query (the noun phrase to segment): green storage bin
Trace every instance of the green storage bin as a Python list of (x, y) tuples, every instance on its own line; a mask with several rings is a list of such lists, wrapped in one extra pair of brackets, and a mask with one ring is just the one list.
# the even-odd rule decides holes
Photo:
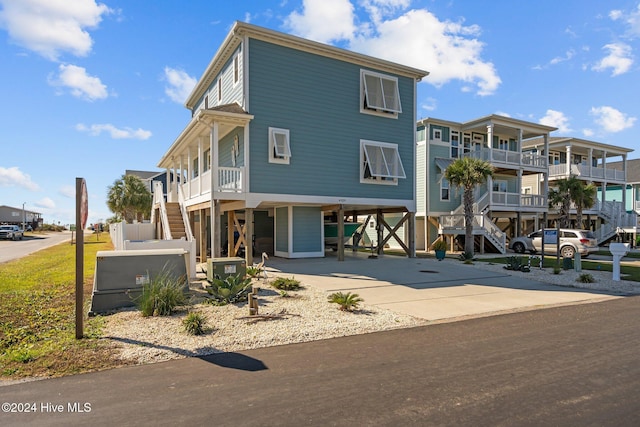
[(246, 261), (244, 258), (236, 257), (227, 257), (225, 258), (210, 258), (207, 262), (207, 280), (211, 282), (215, 278), (224, 279), (230, 276), (236, 276), (240, 274), (243, 278), (246, 274)]
[(573, 259), (569, 257), (563, 257), (563, 268), (564, 270), (568, 270), (573, 269)]

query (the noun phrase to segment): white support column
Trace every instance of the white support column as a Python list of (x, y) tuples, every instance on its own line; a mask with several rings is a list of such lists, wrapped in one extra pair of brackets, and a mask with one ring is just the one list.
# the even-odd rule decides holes
[(523, 132), (521, 128), (517, 130), (518, 131), (516, 143), (516, 149), (518, 153), (520, 153), (519, 159), (519, 163), (522, 164), (522, 138)]
[(163, 190), (167, 195), (167, 200), (165, 201), (168, 201), (169, 196), (173, 178), (171, 173), (171, 169), (168, 167), (166, 169), (166, 184)]
[[(622, 200), (623, 212), (626, 212), (626, 161), (626, 154), (623, 154), (622, 157), (623, 170), (625, 178), (625, 182), (622, 185)], [(633, 205), (632, 207), (632, 211), (634, 209)]]
[(203, 139), (202, 137), (198, 137), (198, 168), (199, 194), (201, 195), (203, 192), (203, 180), (202, 176), (203, 174), (204, 160)]
[[(544, 173), (543, 172), (544, 181), (543, 186), (542, 193), (547, 199), (549, 192), (549, 164)], [(548, 133), (543, 136), (544, 144), (544, 154), (547, 159), (547, 163), (549, 163), (549, 135)], [(546, 223), (542, 225), (546, 228)]]
[(193, 194), (192, 187), (192, 178), (193, 174), (192, 167), (193, 169), (192, 160), (191, 148), (189, 146), (187, 149), (187, 176), (188, 190), (189, 194)]
[(567, 178), (571, 176), (572, 173), (571, 168), (571, 147), (570, 145), (566, 147), (566, 176)]
[(606, 200), (606, 189), (607, 185), (606, 168), (606, 151), (602, 151), (602, 164), (603, 172), (602, 193), (602, 203), (604, 204)]
[[(184, 172), (183, 167), (184, 169), (183, 161), (183, 157), (181, 154), (179, 157), (179, 175), (175, 176), (174, 178), (176, 181), (178, 186), (180, 186), (184, 191), (184, 185), (183, 187), (184, 181)], [(186, 199), (187, 198), (191, 197), (190, 192), (189, 194), (185, 194)]]
[(588, 160), (589, 170), (589, 176), (592, 177), (593, 177), (593, 149), (594, 148), (590, 147), (588, 156), (589, 156)]
[(493, 147), (493, 135), (494, 125), (491, 123), (487, 125), (487, 141), (489, 152), (490, 159), (493, 160), (493, 151), (492, 153)]
[[(220, 218), (221, 212), (219, 200), (215, 200), (215, 196), (218, 188), (218, 146), (219, 126), (217, 121), (214, 121), (210, 129), (211, 171), (210, 213), (211, 251), (212, 257), (219, 257), (221, 252), (221, 235)], [(232, 227), (230, 223), (228, 227)]]

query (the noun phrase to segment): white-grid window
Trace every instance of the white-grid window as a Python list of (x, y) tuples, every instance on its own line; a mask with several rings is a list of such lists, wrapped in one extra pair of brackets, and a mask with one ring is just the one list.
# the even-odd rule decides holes
[(405, 172), (400, 157), (397, 144), (364, 140), (361, 140), (360, 161), (360, 183), (366, 183), (389, 184), (396, 184), (399, 178), (406, 178)]
[(289, 129), (269, 128), (269, 162), (274, 163), (289, 164), (291, 156)]
[(365, 70), (361, 70), (361, 112), (370, 113), (378, 113), (388, 117), (395, 117), (402, 112), (397, 78)]
[(443, 177), (440, 182), (440, 200), (443, 201), (449, 201), (450, 199), (450, 185), (449, 181), (445, 178)]
[(503, 180), (495, 180), (494, 179), (492, 189), (493, 187), (493, 191), (498, 192), (507, 192), (507, 181)]
[(459, 156), (459, 147), (460, 143), (459, 138), (459, 132), (457, 131), (451, 131), (450, 144), (450, 157), (453, 158), (458, 158)]

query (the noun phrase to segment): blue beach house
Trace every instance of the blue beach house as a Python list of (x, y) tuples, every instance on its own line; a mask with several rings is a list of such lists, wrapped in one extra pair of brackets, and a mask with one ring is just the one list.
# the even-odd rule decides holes
[[(428, 74), (424, 71), (237, 21), (222, 43), (186, 101), (191, 117), (186, 126), (160, 159), (158, 166), (182, 179), (169, 181), (166, 200), (157, 199), (154, 208), (158, 231), (171, 235), (173, 209), (181, 217), (188, 231), (186, 239), (196, 239), (198, 256), (202, 262), (208, 257), (243, 254), (250, 264), (255, 252), (288, 258), (325, 257), (326, 224), (337, 226), (338, 260), (344, 253), (343, 223), (355, 222), (361, 216), (374, 215), (384, 225), (384, 215), (401, 213), (407, 226), (411, 228), (415, 220), (415, 151), (416, 83)], [(408, 256), (416, 255), (413, 239), (403, 243)]]

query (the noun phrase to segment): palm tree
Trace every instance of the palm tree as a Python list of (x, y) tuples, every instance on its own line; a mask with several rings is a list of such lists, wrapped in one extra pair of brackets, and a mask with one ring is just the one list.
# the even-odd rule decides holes
[(108, 187), (107, 206), (115, 215), (118, 220), (123, 220), (130, 224), (135, 219), (142, 221), (145, 217), (149, 218), (152, 201), (152, 197), (151, 193), (145, 184), (139, 177), (132, 175), (124, 175), (115, 181), (113, 185)]
[(561, 228), (569, 228), (569, 222), (570, 208), (571, 202), (570, 191), (572, 183), (568, 178), (563, 178), (556, 182), (557, 187), (549, 190), (548, 198), (549, 208), (554, 209), (558, 209), (559, 213), (558, 221)]
[(569, 179), (570, 183), (569, 195), (576, 208), (576, 220), (577, 228), (583, 229), (582, 215), (583, 209), (588, 209), (594, 206), (597, 193), (597, 188), (593, 183), (585, 184), (575, 176), (571, 176)]
[(444, 173), (444, 177), (452, 184), (463, 189), (463, 197), (465, 224), (465, 257), (473, 257), (474, 250), (473, 229), (473, 216), (474, 218), (473, 206), (475, 201), (473, 191), (476, 186), (485, 182), (489, 177), (493, 177), (494, 170), (492, 165), (486, 161), (471, 157), (463, 157), (456, 160), (447, 167)]

